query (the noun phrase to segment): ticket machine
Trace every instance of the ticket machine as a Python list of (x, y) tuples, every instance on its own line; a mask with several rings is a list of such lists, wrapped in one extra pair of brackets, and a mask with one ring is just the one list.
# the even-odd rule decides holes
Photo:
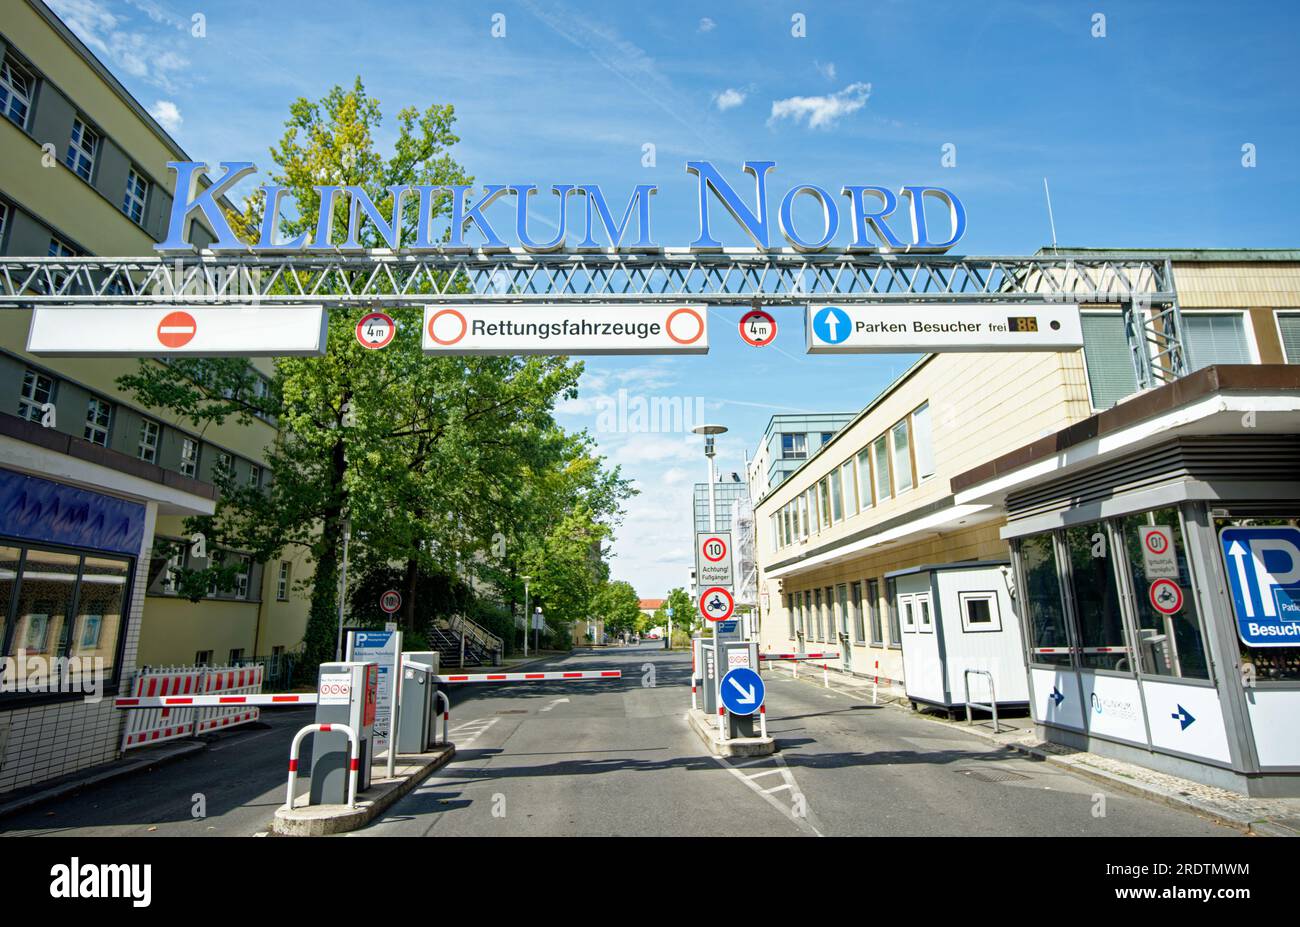
[[(373, 730), (378, 697), (378, 664), (371, 662), (331, 662), (320, 665), (316, 723), (348, 725), (359, 737), (359, 775), (357, 792), (369, 789)], [(347, 802), (350, 765), (350, 743), (346, 734), (331, 731), (316, 733), (313, 737), (310, 788), (310, 804), (343, 804)]]

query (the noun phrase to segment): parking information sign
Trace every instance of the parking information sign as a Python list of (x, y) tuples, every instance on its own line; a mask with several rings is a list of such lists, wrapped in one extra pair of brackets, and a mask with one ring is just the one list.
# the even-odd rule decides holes
[(1276, 647), (1300, 645), (1300, 529), (1282, 526), (1278, 527), (1227, 527), (1219, 533), (1225, 572), (1229, 583), (1240, 638), (1248, 647)]
[(707, 587), (720, 586), (729, 588), (733, 586), (733, 562), (731, 536), (731, 532), (696, 532), (696, 579), (698, 587)]
[(393, 672), (399, 633), (390, 631), (354, 631), (352, 635), (351, 660), (363, 662), (374, 662), (378, 664), (377, 702), (373, 727), (374, 755), (387, 750), (392, 712), (394, 683)]
[(833, 305), (809, 303), (806, 315), (807, 351), (812, 354), (847, 353), (891, 353), (1019, 351), (1057, 351), (1077, 349), (1083, 345), (1079, 312), (1077, 304), (1037, 303), (979, 303), (932, 305), (910, 304), (886, 305)]
[(704, 305), (654, 304), (565, 306), (502, 306), (460, 304), (425, 306), (422, 349), (427, 354), (496, 355), (708, 354), (707, 311)]

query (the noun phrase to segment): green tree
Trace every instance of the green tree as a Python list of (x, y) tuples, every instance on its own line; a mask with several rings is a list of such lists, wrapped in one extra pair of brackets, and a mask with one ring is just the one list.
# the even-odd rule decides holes
[(603, 620), (605, 624), (605, 633), (612, 635), (618, 635), (625, 632), (632, 633), (638, 630), (639, 621), (643, 617), (640, 611), (639, 598), (632, 584), (623, 581), (607, 582), (594, 596), (592, 606), (592, 617)]

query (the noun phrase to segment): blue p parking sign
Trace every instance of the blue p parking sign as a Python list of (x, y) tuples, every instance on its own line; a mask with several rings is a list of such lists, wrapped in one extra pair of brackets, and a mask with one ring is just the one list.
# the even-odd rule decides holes
[(1300, 643), (1300, 529), (1292, 527), (1228, 527), (1220, 531), (1220, 543), (1240, 639), (1250, 647), (1294, 646)]

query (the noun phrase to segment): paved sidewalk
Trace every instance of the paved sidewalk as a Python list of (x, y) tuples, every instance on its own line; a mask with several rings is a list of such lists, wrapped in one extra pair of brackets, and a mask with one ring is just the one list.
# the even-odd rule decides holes
[[(1300, 836), (1300, 799), (1283, 798), (1279, 799), (1253, 798), (1231, 791), (1152, 770), (1139, 765), (1042, 741), (1037, 735), (1032, 718), (1025, 717), (999, 718), (1000, 733), (993, 733), (991, 719), (979, 714), (972, 725), (923, 711), (917, 715), (929, 722), (960, 730), (1100, 782), (1175, 807), (1188, 810), (1252, 834), (1271, 836)], [(824, 675), (821, 666), (802, 665), (798, 681), (821, 687), (824, 676), (836, 690), (870, 702), (873, 697), (871, 681), (828, 668)], [(910, 703), (902, 688), (880, 686), (876, 695), (879, 703), (910, 710)], [(791, 676), (788, 665), (784, 664), (774, 671), (786, 678)]]

